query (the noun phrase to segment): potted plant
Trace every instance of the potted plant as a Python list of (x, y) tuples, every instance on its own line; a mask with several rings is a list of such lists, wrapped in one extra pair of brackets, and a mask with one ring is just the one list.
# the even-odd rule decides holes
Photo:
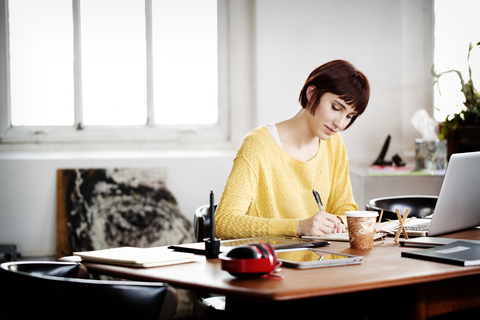
[(470, 64), (470, 55), (473, 48), (480, 45), (480, 41), (476, 44), (469, 43), (467, 59), (469, 75), (469, 80), (465, 82), (461, 72), (457, 70), (450, 70), (439, 73), (435, 73), (434, 64), (431, 71), (437, 86), (439, 78), (444, 74), (449, 73), (456, 73), (460, 80), (462, 89), (461, 90), (465, 96), (464, 107), (461, 111), (455, 114), (451, 117), (448, 116), (442, 125), (439, 139), (446, 139), (448, 142), (448, 157), (453, 153), (459, 152), (474, 151), (480, 150), (480, 94), (475, 87), (472, 80), (472, 72)]

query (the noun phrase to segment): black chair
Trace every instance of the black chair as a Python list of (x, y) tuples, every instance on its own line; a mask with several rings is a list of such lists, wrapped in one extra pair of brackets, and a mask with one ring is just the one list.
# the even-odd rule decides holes
[[(199, 319), (225, 319), (225, 296), (220, 296), (202, 292), (196, 292), (196, 296), (193, 309), (194, 318)], [(210, 238), (210, 217), (209, 215), (210, 205), (205, 205), (195, 209), (193, 225), (194, 225), (195, 238), (197, 242), (203, 242), (203, 239)], [(214, 208), (216, 209), (217, 205), (215, 203)]]
[(73, 262), (27, 262), (8, 262), (0, 265), (0, 308), (8, 319), (98, 319), (142, 319), (149, 320), (171, 319), (176, 309), (178, 298), (174, 288), (164, 283), (150, 282), (113, 281), (88, 279), (88, 271), (82, 264)]
[[(194, 215), (194, 222), (193, 220), (194, 228), (195, 238), (197, 242), (203, 242), (204, 238), (210, 238), (210, 217), (209, 213), (210, 205), (205, 205), (196, 209)], [(215, 211), (217, 207), (217, 204), (214, 205)]]
[(433, 214), (438, 197), (434, 196), (406, 195), (408, 196), (385, 197), (372, 199), (366, 205), (366, 210), (371, 211), (376, 211), (379, 213), (383, 210), (382, 222), (384, 221), (397, 219), (396, 210), (397, 208), (402, 215), (408, 209), (410, 209), (408, 217), (424, 218), (429, 215)]

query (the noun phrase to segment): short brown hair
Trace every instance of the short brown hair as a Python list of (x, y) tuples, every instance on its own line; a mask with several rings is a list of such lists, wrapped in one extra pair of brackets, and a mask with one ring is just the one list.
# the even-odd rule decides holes
[[(337, 95), (348, 104), (351, 104), (354, 109), (358, 114), (354, 116), (345, 129), (352, 125), (356, 118), (364, 112), (368, 103), (370, 94), (370, 88), (368, 80), (364, 74), (355, 68), (352, 64), (347, 61), (341, 60), (335, 60), (326, 63), (313, 70), (307, 79), (300, 93), (299, 100), (302, 107), (308, 109), (313, 115), (323, 95), (328, 92)], [(316, 89), (310, 102), (307, 100), (307, 88), (313, 85)]]

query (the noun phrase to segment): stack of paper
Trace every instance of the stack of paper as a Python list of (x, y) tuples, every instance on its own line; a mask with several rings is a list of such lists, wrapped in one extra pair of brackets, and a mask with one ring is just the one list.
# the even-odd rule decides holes
[(194, 260), (194, 256), (192, 253), (174, 252), (164, 247), (145, 248), (127, 247), (119, 247), (121, 248), (116, 248), (83, 252), (74, 252), (74, 255), (81, 257), (82, 260), (133, 267), (155, 267), (190, 262)]

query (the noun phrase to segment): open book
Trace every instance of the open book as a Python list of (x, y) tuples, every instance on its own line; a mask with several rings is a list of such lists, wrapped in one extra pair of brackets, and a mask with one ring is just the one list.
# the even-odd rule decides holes
[(80, 252), (74, 252), (73, 254), (82, 258), (82, 260), (96, 262), (133, 267), (154, 267), (167, 265), (184, 263), (194, 261), (194, 255), (191, 253), (175, 252), (164, 247), (143, 248), (131, 247), (121, 247), (109, 249)]

